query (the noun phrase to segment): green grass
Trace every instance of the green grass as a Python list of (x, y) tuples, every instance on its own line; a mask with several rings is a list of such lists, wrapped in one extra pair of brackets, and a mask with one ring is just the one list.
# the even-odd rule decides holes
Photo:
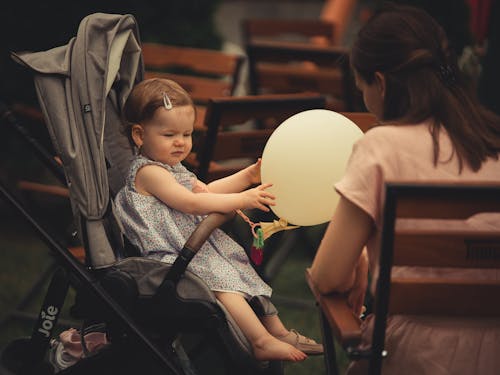
[[(29, 226), (14, 210), (0, 202), (0, 321), (4, 320), (12, 310), (26, 294), (30, 287), (52, 261), (48, 249)], [(304, 278), (304, 270), (312, 261), (311, 251), (306, 251), (303, 245), (298, 243), (270, 283), (273, 288), (274, 302), (278, 309), (281, 318), (288, 328), (294, 328), (303, 334), (321, 341), (318, 312)], [(0, 327), (0, 350), (4, 348), (7, 343), (16, 338), (30, 335), (34, 322), (20, 319), (10, 319)], [(305, 362), (294, 364), (287, 364), (285, 368), (286, 375), (325, 374), (322, 356), (308, 358)], [(45, 293), (45, 286), (27, 307), (26, 311), (37, 314)], [(68, 312), (72, 299), (71, 295), (65, 306), (61, 319), (71, 319)], [(342, 366), (345, 367), (345, 360), (341, 354)], [(62, 225), (60, 223), (48, 223), (54, 225)]]

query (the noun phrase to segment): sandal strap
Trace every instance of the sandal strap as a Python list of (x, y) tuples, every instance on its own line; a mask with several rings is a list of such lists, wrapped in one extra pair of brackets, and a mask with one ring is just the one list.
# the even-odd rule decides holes
[(307, 344), (316, 344), (316, 342), (314, 340), (302, 335), (297, 331), (294, 329), (290, 329), (290, 332), (295, 334), (296, 336), (296, 345), (301, 342)]

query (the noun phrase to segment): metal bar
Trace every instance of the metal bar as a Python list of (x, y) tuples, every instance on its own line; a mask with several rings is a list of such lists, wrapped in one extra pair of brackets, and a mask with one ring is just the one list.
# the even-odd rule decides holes
[(178, 369), (166, 355), (161, 352), (147, 336), (145, 336), (126, 311), (112, 299), (102, 287), (98, 283), (96, 279), (90, 275), (76, 259), (68, 252), (66, 248), (59, 243), (31, 216), (14, 196), (0, 183), (0, 196), (13, 206), (29, 223), (33, 227), (40, 237), (54, 253), (63, 267), (71, 271), (71, 276), (88, 288), (102, 304), (110, 309), (117, 318), (129, 332), (133, 336), (147, 348), (151, 351), (156, 360), (160, 363), (173, 374), (178, 375), (182, 375), (181, 370)]

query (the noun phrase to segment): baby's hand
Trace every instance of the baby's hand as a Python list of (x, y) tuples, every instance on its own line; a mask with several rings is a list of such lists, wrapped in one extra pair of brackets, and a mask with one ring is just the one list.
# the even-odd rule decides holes
[(271, 184), (263, 184), (253, 188), (245, 191), (241, 193), (243, 196), (243, 208), (257, 208), (268, 213), (269, 209), (267, 206), (271, 206), (275, 205), (275, 196), (265, 190), (273, 185)]
[(197, 179), (195, 178), (193, 179), (193, 183), (192, 192), (195, 193), (205, 193), (209, 192), (208, 186)]
[(256, 163), (255, 163), (248, 167), (248, 171), (250, 179), (250, 182), (252, 185), (261, 183), (261, 158), (259, 158)]

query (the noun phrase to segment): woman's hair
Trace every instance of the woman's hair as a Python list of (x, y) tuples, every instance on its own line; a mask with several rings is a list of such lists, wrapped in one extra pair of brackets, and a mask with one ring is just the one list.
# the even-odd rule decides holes
[(161, 107), (165, 107), (165, 103), (169, 101), (173, 108), (180, 106), (191, 106), (195, 109), (193, 102), (189, 94), (178, 84), (172, 80), (160, 78), (150, 78), (139, 83), (134, 87), (126, 101), (123, 110), (124, 121), (126, 128), (125, 130), (131, 144), (133, 144), (131, 137), (131, 127), (135, 124), (142, 124), (152, 119), (157, 109)]
[(500, 118), (480, 105), (475, 95), (468, 88), (458, 68), (456, 56), (450, 48), (444, 30), (434, 19), (423, 10), (407, 6), (388, 5), (373, 17), (360, 31), (351, 51), (351, 65), (359, 76), (370, 85), (374, 80), (376, 71), (385, 75), (386, 87), (382, 120), (409, 123), (418, 123), (432, 118), (431, 132), (434, 146), (434, 163), (437, 164), (439, 153), (438, 139), (440, 127), (444, 127), (448, 133), (458, 156), (461, 170), (465, 161), (475, 172), (488, 157), (498, 158), (500, 150)]

